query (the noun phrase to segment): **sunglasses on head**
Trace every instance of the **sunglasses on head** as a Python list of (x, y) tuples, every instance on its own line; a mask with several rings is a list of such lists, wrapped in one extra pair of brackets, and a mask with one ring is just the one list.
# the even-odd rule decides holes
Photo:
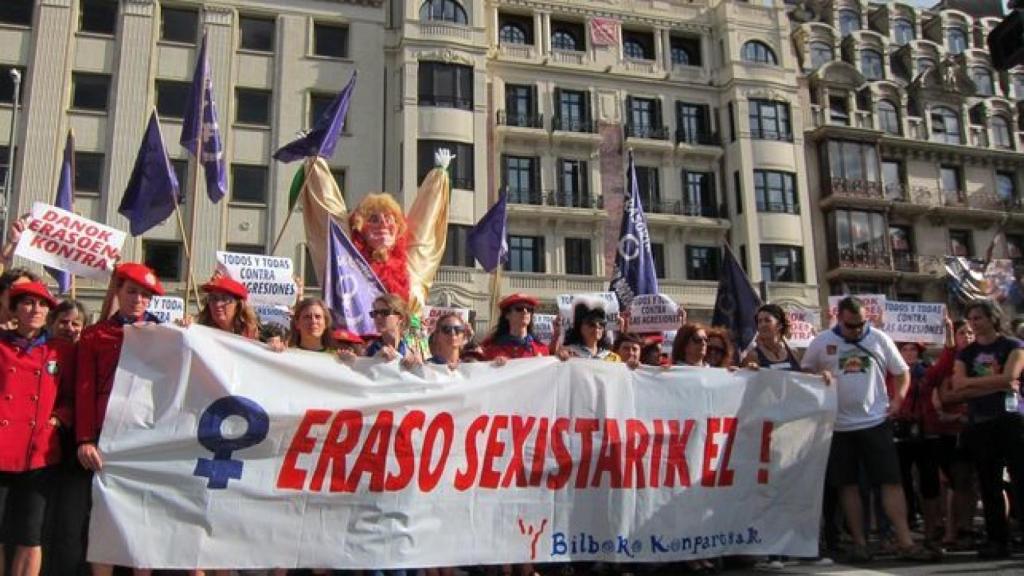
[(375, 309), (370, 311), (369, 315), (373, 318), (383, 318), (388, 316), (394, 313), (394, 311), (390, 309)]
[(438, 330), (444, 334), (449, 335), (457, 335), (462, 334), (466, 331), (464, 327), (459, 325), (443, 325), (438, 327)]

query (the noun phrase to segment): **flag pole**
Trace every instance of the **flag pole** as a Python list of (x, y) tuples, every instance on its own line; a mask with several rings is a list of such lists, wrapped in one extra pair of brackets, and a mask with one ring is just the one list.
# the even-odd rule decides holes
[[(74, 210), (74, 176), (76, 172), (76, 169), (74, 153), (72, 153), (70, 158), (71, 192), (70, 198), (72, 213)], [(76, 278), (74, 273), (70, 273), (70, 279), (69, 292), (72, 300), (76, 299), (77, 286), (76, 285)], [(74, 150), (75, 137), (73, 128), (69, 128), (69, 137), (71, 141), (72, 151)]]
[(295, 205), (291, 206), (284, 222), (281, 229), (278, 234), (272, 246), (270, 253), (271, 255), (275, 254), (278, 247), (281, 241), (289, 223), (291, 218), (295, 210), (295, 206), (299, 203), (295, 201)]
[[(202, 161), (203, 139), (203, 127), (201, 127), (199, 136), (196, 141), (196, 151), (191, 171), (192, 189), (190, 193), (192, 200), (190, 204), (191, 209), (189, 230), (185, 242), (186, 270), (185, 300), (184, 309), (186, 314), (188, 313), (193, 282), (192, 254), (193, 254), (195, 230), (197, 221), (198, 205), (199, 169)], [(199, 122), (204, 122), (206, 101), (205, 96), (205, 87), (206, 77), (204, 83), (201, 106), (198, 114)], [(197, 294), (197, 308), (201, 305)], [(177, 203), (175, 207), (176, 213), (178, 209)]]
[[(181, 214), (179, 204), (175, 201), (175, 213), (180, 232), (184, 238), (186, 235), (183, 218)], [(186, 287), (186, 294), (194, 294), (197, 302), (197, 308), (200, 304), (201, 300), (197, 285), (193, 284), (190, 293)], [(190, 253), (191, 255), (191, 249), (186, 243), (185, 250), (186, 259), (190, 262), (191, 260)], [(185, 308), (187, 309), (187, 302)]]

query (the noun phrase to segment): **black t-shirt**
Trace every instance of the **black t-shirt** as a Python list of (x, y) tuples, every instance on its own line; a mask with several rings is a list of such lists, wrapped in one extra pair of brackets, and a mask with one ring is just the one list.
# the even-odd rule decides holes
[[(1004, 336), (999, 336), (992, 344), (983, 345), (977, 342), (972, 343), (959, 353), (957, 359), (965, 364), (968, 377), (982, 377), (1002, 373), (1008, 359), (1014, 350), (1024, 347), (1024, 343), (1017, 339)], [(990, 420), (1005, 413), (1005, 395), (1003, 391), (998, 391), (968, 400), (969, 414), (972, 420)]]

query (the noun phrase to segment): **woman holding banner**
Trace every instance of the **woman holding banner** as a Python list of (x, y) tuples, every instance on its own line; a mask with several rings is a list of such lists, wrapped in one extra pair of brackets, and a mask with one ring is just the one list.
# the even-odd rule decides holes
[(608, 335), (605, 302), (599, 299), (579, 296), (572, 301), (573, 321), (572, 327), (567, 331), (564, 343), (558, 351), (559, 357), (564, 359), (570, 357), (602, 360), (620, 362), (620, 357), (611, 350), (611, 343)]
[[(536, 298), (522, 293), (514, 293), (499, 301), (500, 317), (494, 330), (481, 344), (485, 360), (492, 360), (501, 357), (509, 359), (549, 355), (549, 348), (536, 338), (533, 331), (533, 315), (540, 302)], [(558, 341), (556, 336), (552, 341)]]
[(729, 330), (723, 327), (713, 327), (708, 330), (708, 341), (706, 357), (706, 361), (709, 366), (720, 368), (735, 369), (735, 348), (732, 335)]
[(759, 307), (755, 314), (755, 322), (757, 330), (753, 347), (749, 348), (741, 363), (743, 366), (800, 372), (801, 368), (799, 362), (786, 340), (789, 336), (790, 327), (788, 318), (784, 310), (778, 305), (769, 303)]
[(334, 346), (332, 335), (332, 318), (326, 305), (321, 299), (311, 297), (302, 299), (296, 306), (293, 315), (289, 347), (308, 351), (327, 352), (333, 352)]
[[(8, 401), (0, 406), (0, 519), (7, 515), (11, 521), (3, 541), (15, 550), (10, 570), (14, 576), (38, 576), (42, 563), (42, 536), (45, 514), (61, 453), (59, 429), (71, 423), (72, 413), (70, 393), (74, 378), (74, 349), (68, 342), (49, 338), (45, 328), (48, 313), (57, 303), (42, 282), (27, 282), (12, 286), (9, 294), (11, 310), (18, 328), (0, 333), (0, 360), (5, 368), (0, 375), (0, 392)], [(5, 562), (0, 551), (0, 567)]]
[(672, 364), (699, 367), (708, 367), (706, 360), (708, 341), (708, 329), (701, 323), (686, 323), (679, 330), (674, 341), (672, 351)]
[(199, 324), (215, 328), (254, 340), (259, 337), (259, 324), (257, 314), (247, 302), (249, 294), (247, 288), (240, 283), (222, 275), (215, 275), (210, 281), (200, 287), (206, 295), (205, 303), (197, 319)]
[(72, 343), (77, 343), (84, 328), (88, 313), (82, 303), (76, 300), (67, 299), (61, 302), (49, 312), (47, 323), (47, 330), (52, 337)]
[(420, 346), (419, 341), (409, 337), (408, 332), (410, 325), (410, 314), (408, 306), (399, 296), (392, 294), (380, 295), (373, 301), (370, 314), (379, 336), (365, 351), (366, 356), (379, 358), (389, 361), (400, 359), (403, 367), (409, 368), (423, 363), (423, 359), (426, 351)]

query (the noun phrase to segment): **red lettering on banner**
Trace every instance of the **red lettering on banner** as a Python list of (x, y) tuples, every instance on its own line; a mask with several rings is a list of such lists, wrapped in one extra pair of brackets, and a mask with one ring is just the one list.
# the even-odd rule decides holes
[(463, 471), (457, 471), (454, 485), (457, 490), (462, 491), (467, 490), (473, 486), (477, 475), (478, 465), (476, 439), (486, 428), (490, 418), (486, 415), (482, 415), (473, 420), (467, 430), (465, 439), (466, 469)]
[(509, 487), (514, 478), (517, 487), (525, 487), (528, 483), (524, 461), (524, 449), (527, 442), (528, 436), (534, 425), (536, 418), (532, 416), (526, 418), (516, 415), (512, 415), (512, 442), (513, 452), (501, 484), (503, 488)]
[(569, 418), (557, 418), (552, 428), (551, 435), (551, 441), (552, 451), (558, 466), (558, 472), (554, 474), (549, 474), (547, 480), (547, 485), (549, 489), (556, 490), (563, 488), (567, 483), (571, 475), (572, 469), (572, 456), (568, 449), (564, 436), (567, 432), (571, 423)]
[(313, 426), (325, 424), (330, 418), (332, 411), (324, 410), (307, 410), (293, 438), (279, 471), (277, 483), (277, 488), (284, 489), (302, 490), (304, 485), (307, 472), (296, 466), (299, 455), (312, 453), (316, 445), (316, 438), (309, 437), (310, 430)]
[(393, 411), (385, 410), (378, 413), (377, 417), (365, 441), (348, 478), (348, 485), (353, 491), (357, 489), (362, 475), (369, 474), (370, 478), (369, 488), (371, 492), (383, 492), (388, 450), (393, 426)]
[(576, 420), (574, 431), (581, 435), (581, 450), (575, 486), (581, 489), (587, 487), (593, 446), (592, 438), (593, 432), (597, 431), (600, 425), (598, 420), (593, 418), (580, 418)]
[(496, 415), (492, 420), (484, 454), (483, 467), (480, 476), (479, 487), (494, 489), (498, 487), (501, 479), (501, 474), (493, 468), (495, 459), (500, 458), (504, 453), (505, 443), (498, 439), (498, 434), (504, 429), (508, 428), (508, 416), (502, 415)]
[[(736, 418), (708, 418), (703, 460), (701, 485), (706, 487), (723, 486), (731, 486), (733, 481), (734, 472), (728, 469), (728, 465), (736, 429)], [(715, 435), (721, 433), (727, 435), (725, 445), (721, 447), (721, 457), (719, 458), (720, 446), (715, 439)], [(718, 457), (719, 470), (715, 469), (711, 461)]]
[(681, 435), (679, 431), (680, 422), (676, 420), (669, 421), (668, 454), (666, 468), (665, 487), (674, 487), (677, 474), (680, 487), (689, 487), (691, 483), (689, 471), (685, 456), (685, 450), (692, 432), (695, 425), (695, 420), (689, 419), (684, 422), (684, 428)]
[(602, 437), (602, 443), (596, 464), (591, 486), (596, 488), (601, 486), (602, 475), (607, 473), (610, 477), (610, 488), (617, 489), (622, 489), (622, 444), (617, 421), (613, 419), (605, 419)]
[(660, 486), (660, 469), (662, 457), (662, 445), (664, 441), (663, 421), (659, 419), (654, 419), (653, 424), (654, 431), (649, 473), (650, 485), (653, 489)]
[[(439, 413), (431, 422), (426, 432), (421, 452), (421, 461), (418, 479), (419, 489), (424, 492), (430, 492), (436, 487), (444, 473), (454, 438), (454, 419), (450, 413)], [(431, 469), (431, 459), (438, 436), (442, 432), (444, 435), (442, 451), (435, 466)]]
[(403, 489), (410, 483), (416, 468), (416, 457), (411, 438), (413, 431), (422, 428), (425, 422), (425, 414), (420, 410), (414, 410), (406, 414), (403, 418), (395, 435), (394, 451), (399, 470), (397, 474), (389, 473), (385, 480), (385, 491), (397, 491)]
[(731, 486), (733, 483), (734, 471), (729, 468), (729, 463), (735, 438), (737, 425), (737, 419), (734, 417), (726, 417), (722, 419), (723, 433), (727, 434), (726, 442), (723, 455), (720, 461), (717, 486)]
[(544, 469), (545, 455), (547, 451), (548, 433), (548, 418), (542, 417), (540, 419), (534, 447), (532, 464), (529, 481), (529, 485), (535, 487), (540, 487)]
[[(346, 459), (348, 455), (355, 447), (360, 437), (362, 425), (362, 413), (352, 410), (347, 410), (337, 413), (332, 421), (309, 486), (311, 491), (320, 491), (329, 466), (331, 470), (331, 477), (330, 492), (346, 491), (345, 479)], [(347, 434), (339, 441), (339, 437), (344, 427)]]
[(48, 209), (42, 216), (40, 219), (47, 222), (52, 222), (58, 219), (60, 215), (56, 211), (52, 209)]
[(642, 420), (630, 419), (626, 421), (625, 466), (623, 482), (623, 488), (644, 488), (645, 484), (643, 462), (650, 440), (648, 431)]

